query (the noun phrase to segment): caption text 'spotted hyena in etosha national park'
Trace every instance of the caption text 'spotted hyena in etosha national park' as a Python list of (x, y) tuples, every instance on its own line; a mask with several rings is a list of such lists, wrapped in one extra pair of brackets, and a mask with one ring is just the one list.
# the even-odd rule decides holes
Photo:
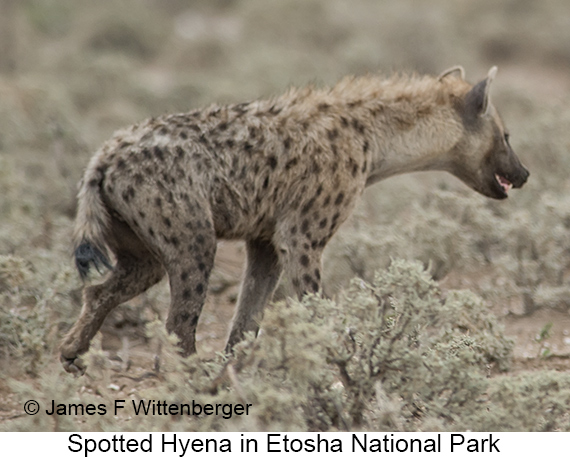
[(520, 188), (530, 175), (511, 149), (503, 122), (489, 99), (489, 88), (497, 69), (492, 67), (486, 79), (473, 86), (465, 81), (462, 67), (455, 67), (438, 76), (396, 76), (386, 79), (375, 76), (346, 78), (331, 89), (314, 88), (292, 89), (277, 98), (205, 109), (153, 118), (116, 133), (92, 158), (80, 184), (75, 232), (75, 260), (81, 276), (85, 278), (91, 265), (111, 270), (103, 283), (84, 288), (82, 313), (61, 344), (61, 359), (67, 372), (82, 373), (85, 368), (79, 356), (84, 353), (107, 315), (116, 306), (138, 295), (168, 275), (172, 299), (166, 326), (179, 337), (184, 355), (195, 352), (195, 334), (214, 260), (217, 239), (245, 239), (247, 252), (247, 266), (227, 344), (228, 350), (248, 331), (257, 331), (263, 308), (271, 297), (283, 270), (288, 276), (298, 296), (321, 288), (321, 255), (326, 244), (351, 211), (365, 187), (392, 175), (421, 170), (446, 170), (486, 197), (505, 199), (511, 187)]

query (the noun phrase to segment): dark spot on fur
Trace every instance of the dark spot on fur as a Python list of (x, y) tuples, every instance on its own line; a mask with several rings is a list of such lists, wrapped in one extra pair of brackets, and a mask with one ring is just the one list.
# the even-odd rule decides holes
[(292, 285), (296, 288), (298, 289), (300, 287), (300, 283), (298, 279), (296, 278), (295, 277), (292, 281)]
[(144, 182), (144, 178), (142, 174), (140, 173), (136, 173), (134, 176), (135, 183), (138, 185), (140, 185)]
[(155, 206), (160, 207), (162, 206), (162, 199), (160, 197), (156, 197), (155, 200)]
[(305, 234), (307, 233), (309, 226), (309, 221), (306, 219), (304, 219), (301, 225), (301, 232)]
[(97, 178), (96, 178), (89, 180), (88, 185), (91, 187), (98, 187), (100, 182)]
[(321, 275), (319, 269), (315, 269), (314, 272), (315, 278), (316, 276), (317, 280), (320, 280), (321, 279)]
[(218, 129), (221, 131), (223, 131), (227, 130), (228, 124), (227, 122), (223, 122), (218, 125)]
[(182, 296), (184, 300), (189, 300), (191, 297), (192, 293), (190, 289), (184, 289)]
[(321, 168), (316, 161), (313, 160), (312, 162), (311, 171), (312, 174), (317, 175), (321, 172)]
[(369, 149), (369, 143), (366, 139), (363, 144), (363, 148), (362, 148), (364, 153), (367, 153)]
[(155, 232), (152, 227), (149, 227), (148, 231), (149, 235), (153, 238), (155, 237)]
[(160, 161), (163, 161), (164, 159), (164, 154), (160, 147), (156, 146), (155, 146), (153, 150), (155, 158)]
[(307, 267), (309, 264), (309, 260), (308, 256), (304, 254), (304, 255), (301, 256), (300, 261), (301, 265), (304, 265), (302, 266)]
[(319, 223), (319, 228), (321, 228), (322, 229), (326, 227), (328, 220), (327, 218), (323, 218)]
[(303, 205), (303, 206), (301, 210), (301, 214), (304, 215), (309, 211), (315, 202), (315, 198), (313, 198)]
[(171, 221), (168, 217), (163, 217), (162, 219), (165, 226), (169, 228), (172, 226)]
[(226, 146), (229, 148), (233, 148), (235, 145), (235, 141), (233, 139), (230, 139), (226, 140)]
[(151, 154), (148, 148), (143, 148), (145, 149), (142, 149), (141, 153), (144, 157), (145, 159), (149, 159), (151, 158)]
[(362, 105), (363, 101), (364, 100), (361, 99), (357, 100), (347, 103), (347, 106), (350, 108), (354, 108), (358, 106)]
[(320, 103), (318, 106), (318, 110), (321, 111), (327, 111), (330, 107), (331, 106), (327, 103)]
[(271, 169), (274, 170), (277, 166), (277, 162), (278, 164), (277, 158), (274, 156), (272, 155), (267, 158), (267, 162)]
[(144, 219), (146, 218), (146, 214), (142, 211), (139, 210), (138, 213), (141, 218)]
[(182, 159), (185, 154), (185, 152), (183, 148), (180, 146), (178, 144), (175, 148), (177, 158), (180, 159)]
[(365, 130), (365, 128), (363, 124), (359, 121), (357, 119), (353, 119), (352, 122), (352, 126), (359, 134), (363, 134)]
[(266, 176), (263, 183), (263, 189), (267, 189), (268, 187), (269, 182), (269, 178), (270, 177)]
[(188, 136), (186, 132), (184, 131), (180, 131), (179, 136), (179, 138), (183, 140), (187, 140), (188, 138)]
[(339, 134), (338, 129), (334, 128), (336, 129), (330, 130), (327, 133), (328, 137), (331, 142), (336, 140)]
[(297, 226), (293, 226), (294, 227), (291, 227), (290, 232), (293, 236), (294, 235), (297, 233)]
[(198, 294), (202, 294), (204, 291), (204, 287), (203, 283), (199, 283), (196, 287), (196, 291)]
[(327, 196), (323, 202), (323, 208), (327, 207), (330, 203), (331, 198), (330, 195), (327, 195)]
[(276, 105), (272, 105), (268, 112), (271, 114), (276, 115), (278, 115), (282, 110), (282, 108), (277, 108)]
[(200, 234), (196, 236), (196, 242), (200, 244), (201, 245), (203, 245), (205, 241), (205, 239), (203, 235)]
[(331, 224), (331, 229), (334, 230), (337, 226), (338, 220), (340, 216), (340, 214), (339, 213), (335, 213), (332, 219)]
[(117, 162), (117, 169), (122, 170), (124, 170), (126, 167), (126, 163), (124, 159), (120, 158), (119, 158)]
[(293, 167), (298, 163), (298, 158), (292, 158), (286, 163), (285, 168), (286, 170), (290, 170)]
[(367, 169), (367, 161), (365, 160), (363, 164), (361, 169), (362, 173), (365, 173)]
[(290, 149), (292, 140), (290, 139), (292, 138), (288, 137), (284, 140), (283, 144), (285, 151), (288, 151)]
[(343, 116), (339, 119), (341, 120), (341, 124), (343, 128), (347, 128), (349, 125), (349, 123), (347, 119)]
[(340, 192), (334, 202), (335, 205), (337, 206), (341, 204), (343, 202), (344, 198), (344, 193), (342, 192)]

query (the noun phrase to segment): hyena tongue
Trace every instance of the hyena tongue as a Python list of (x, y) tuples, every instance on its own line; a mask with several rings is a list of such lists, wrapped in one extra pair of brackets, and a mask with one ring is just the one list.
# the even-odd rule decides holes
[(505, 193), (508, 193), (513, 186), (512, 183), (502, 176), (495, 174), (495, 177), (496, 179), (503, 189)]

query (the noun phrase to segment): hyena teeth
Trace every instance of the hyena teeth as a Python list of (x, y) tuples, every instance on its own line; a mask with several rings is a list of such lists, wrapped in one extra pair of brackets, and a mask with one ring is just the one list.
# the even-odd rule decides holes
[(495, 174), (495, 177), (498, 182), (506, 193), (507, 193), (511, 190), (513, 186), (512, 183), (502, 176), (498, 175), (500, 174)]

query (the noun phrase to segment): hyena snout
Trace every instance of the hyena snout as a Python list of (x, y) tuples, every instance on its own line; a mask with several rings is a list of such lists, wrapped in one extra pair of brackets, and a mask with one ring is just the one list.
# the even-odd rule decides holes
[(495, 174), (495, 178), (501, 187), (505, 195), (505, 196), (511, 188), (519, 189), (526, 183), (530, 174), (527, 168), (523, 166), (516, 154), (511, 150), (509, 150), (507, 156), (507, 160), (500, 162), (504, 163), (499, 163)]
[(523, 166), (517, 158), (518, 165), (515, 170), (514, 174), (512, 177), (513, 188), (521, 188), (525, 184), (529, 177), (530, 173), (527, 168)]

